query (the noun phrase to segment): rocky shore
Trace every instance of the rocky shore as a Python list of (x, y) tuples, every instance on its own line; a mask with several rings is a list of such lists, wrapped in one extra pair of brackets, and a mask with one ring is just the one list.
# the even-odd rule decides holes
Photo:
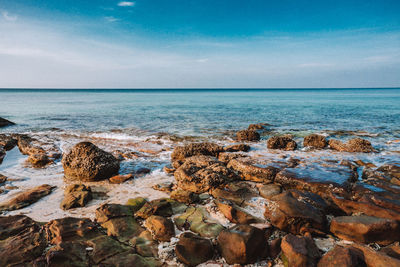
[[(54, 183), (42, 183), (39, 177), (32, 186), (30, 179), (0, 174), (0, 266), (319, 266), (400, 266), (400, 157), (385, 153), (368, 140), (355, 136), (342, 140), (327, 135), (311, 134), (299, 140), (288, 134), (270, 135), (269, 124), (251, 124), (247, 129), (238, 131), (228, 142), (194, 141), (170, 139), (170, 143), (163, 143), (158, 139), (149, 139), (142, 142), (111, 142), (106, 139), (66, 137), (41, 137), (18, 133), (0, 135), (0, 163), (13, 153), (20, 153), (24, 169), (42, 173), (54, 171)], [(370, 154), (386, 159), (379, 164), (367, 161)], [(40, 216), (45, 213), (50, 217)]]

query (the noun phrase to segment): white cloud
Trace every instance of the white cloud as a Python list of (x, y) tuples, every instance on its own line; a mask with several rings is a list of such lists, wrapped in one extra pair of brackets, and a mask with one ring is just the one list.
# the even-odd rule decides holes
[(119, 19), (112, 16), (108, 16), (104, 17), (106, 21), (110, 22), (114, 22), (119, 21)]
[(1, 11), (1, 14), (3, 18), (7, 21), (11, 22), (15, 22), (16, 21), (18, 17), (14, 15), (15, 16), (9, 15), (10, 14), (6, 11)]
[(121, 2), (120, 3), (119, 1), (118, 6), (125, 7), (132, 7), (136, 4), (134, 2), (124, 1)]

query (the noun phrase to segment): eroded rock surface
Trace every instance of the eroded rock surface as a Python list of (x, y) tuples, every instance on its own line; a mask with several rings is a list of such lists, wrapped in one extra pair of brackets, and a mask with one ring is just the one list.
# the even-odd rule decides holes
[(84, 207), (92, 198), (92, 192), (90, 188), (82, 184), (74, 184), (67, 187), (64, 193), (64, 198), (61, 203), (61, 207), (63, 210), (67, 210), (73, 208), (80, 207)]
[(236, 133), (236, 140), (239, 141), (259, 141), (260, 139), (260, 135), (257, 131), (253, 130), (241, 130)]
[(213, 143), (209, 143), (205, 142), (206, 143), (191, 143), (183, 146), (179, 146), (175, 148), (171, 155), (171, 159), (172, 165), (175, 169), (179, 168), (184, 162), (189, 157), (201, 155), (217, 157), (219, 153), (224, 151), (223, 147), (217, 144)]
[(175, 248), (175, 252), (179, 261), (189, 266), (196, 266), (211, 259), (214, 254), (214, 249), (211, 240), (204, 238), (189, 232), (184, 232), (179, 238), (179, 240)]
[(314, 148), (321, 149), (325, 148), (328, 144), (328, 143), (325, 136), (316, 134), (312, 134), (305, 137), (303, 143), (304, 147), (310, 147)]
[(366, 153), (373, 152), (375, 151), (370, 142), (367, 140), (360, 138), (352, 138), (354, 139), (350, 139), (347, 143), (344, 143), (338, 140), (333, 139), (329, 140), (329, 147), (333, 149), (342, 152), (362, 152)]
[(291, 137), (287, 136), (276, 136), (269, 138), (267, 141), (267, 147), (270, 149), (279, 149), (287, 151), (292, 151), (296, 149), (297, 148), (297, 144)]

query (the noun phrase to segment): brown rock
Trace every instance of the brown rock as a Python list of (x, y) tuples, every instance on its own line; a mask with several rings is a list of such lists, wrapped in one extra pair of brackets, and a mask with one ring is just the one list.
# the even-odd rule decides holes
[(156, 258), (152, 257), (143, 257), (130, 251), (125, 251), (127, 252), (120, 253), (110, 257), (103, 261), (101, 263), (99, 266), (104, 267), (123, 267), (127, 266), (138, 267), (159, 267), (163, 266)]
[(234, 144), (236, 145), (232, 145), (224, 147), (224, 151), (227, 152), (248, 152), (250, 150), (250, 146), (246, 144)]
[(10, 200), (2, 203), (0, 205), (0, 211), (8, 211), (17, 210), (23, 208), (32, 204), (38, 201), (45, 196), (49, 195), (55, 187), (45, 184), (40, 186), (39, 186), (18, 194)]
[(254, 130), (241, 130), (236, 133), (236, 140), (239, 141), (259, 141), (260, 139), (260, 134), (258, 133)]
[(170, 182), (166, 182), (162, 183), (156, 184), (152, 186), (153, 189), (158, 191), (167, 192), (171, 193), (173, 190), (174, 184)]
[(263, 130), (266, 128), (264, 127), (271, 126), (270, 124), (266, 123), (259, 123), (257, 124), (251, 124), (248, 126), (248, 130)]
[(41, 168), (52, 162), (46, 154), (31, 154), (30, 156), (29, 154), (28, 160), (32, 165), (33, 167), (37, 168)]
[(180, 236), (175, 248), (175, 252), (179, 261), (189, 266), (196, 266), (211, 259), (214, 255), (214, 251), (212, 243), (209, 239), (203, 238), (194, 234), (189, 232), (185, 232)]
[(4, 150), (8, 151), (14, 148), (17, 144), (17, 140), (11, 136), (9, 135), (4, 134), (0, 134), (0, 148), (1, 146)]
[(6, 154), (5, 150), (1, 147), (0, 148), (0, 165), (2, 163), (4, 158), (6, 155)]
[(15, 125), (15, 123), (8, 120), (0, 117), (0, 128), (8, 126)]
[(287, 136), (276, 136), (269, 138), (267, 141), (267, 147), (270, 149), (279, 149), (287, 151), (292, 151), (296, 149), (297, 148), (297, 144), (296, 143), (291, 137)]
[(144, 204), (142, 208), (135, 213), (135, 216), (139, 217), (143, 219), (146, 219), (152, 215), (156, 215), (165, 217), (169, 217), (173, 215), (175, 213), (182, 212), (188, 207), (184, 204), (171, 199), (165, 198), (161, 198), (163, 199), (159, 199), (153, 200)]
[(270, 258), (274, 259), (275, 258), (281, 253), (281, 246), (282, 238), (276, 238), (270, 242), (269, 245), (269, 254)]
[(351, 246), (363, 252), (363, 258), (367, 266), (368, 267), (391, 267), (400, 266), (400, 260), (397, 259), (389, 256), (384, 253), (383, 253), (376, 251), (369, 247), (359, 244), (355, 243)]
[(67, 187), (64, 193), (64, 198), (62, 202), (61, 203), (61, 207), (63, 210), (67, 210), (73, 208), (80, 207), (84, 207), (92, 198), (92, 193), (90, 187), (88, 187), (82, 184), (75, 184)]
[(258, 187), (260, 196), (264, 197), (264, 198), (268, 199), (272, 197), (281, 193), (282, 191), (282, 187), (276, 184), (267, 184), (265, 185), (261, 185), (259, 188)]
[(326, 140), (325, 136), (320, 135), (316, 134), (311, 134), (305, 137), (303, 143), (304, 147), (311, 147), (319, 149), (321, 149), (325, 148), (328, 144), (327, 140)]
[(232, 202), (231, 202), (227, 200), (216, 200), (215, 202), (220, 212), (231, 222), (237, 224), (248, 224), (255, 223), (259, 222), (259, 220), (253, 216), (249, 214), (239, 207)]
[(297, 266), (301, 267), (316, 266), (321, 255), (311, 236), (308, 235), (304, 236), (296, 236), (291, 234), (287, 234), (282, 240), (281, 247), (283, 255), (283, 262), (287, 261), (287, 266)]
[(338, 140), (333, 139), (329, 140), (329, 147), (333, 149), (342, 152), (362, 152), (366, 153), (375, 151), (370, 142), (364, 139), (358, 138), (352, 138), (354, 139), (350, 139), (347, 143), (344, 143)]
[(159, 216), (158, 216), (153, 215), (146, 219), (145, 224), (144, 224), (148, 231), (152, 233), (153, 238), (159, 241), (168, 242), (174, 235), (175, 237), (175, 231), (173, 222), (169, 219)]
[(259, 167), (253, 164), (250, 160), (246, 159), (233, 159), (228, 163), (227, 167), (232, 169), (236, 171), (244, 180), (257, 182), (268, 183), (273, 182), (277, 173), (278, 173), (279, 169), (272, 166)]
[(76, 242), (63, 242), (50, 248), (46, 255), (46, 262), (45, 266), (70, 267), (84, 267), (89, 265), (89, 260), (86, 249), (87, 246), (82, 243)]
[(220, 233), (217, 239), (218, 244), (221, 250), (222, 255), (228, 264), (249, 264), (253, 263), (262, 258), (266, 256), (267, 252), (267, 241), (263, 231), (259, 229), (249, 225), (237, 225), (232, 228), (224, 230)]
[(8, 177), (1, 174), (0, 175), (0, 184), (2, 184), (6, 182), (8, 178), (6, 178)]
[(129, 174), (125, 175), (117, 175), (110, 178), (109, 177), (109, 182), (113, 184), (119, 184), (124, 182), (128, 180), (133, 178), (133, 175), (132, 174)]
[(193, 156), (193, 157), (186, 159), (185, 163), (178, 168), (174, 174), (178, 187), (185, 190), (197, 193), (203, 193), (224, 183), (230, 181), (237, 179), (236, 174), (225, 166), (225, 165), (214, 158), (209, 156)]
[(381, 245), (387, 245), (396, 241), (400, 239), (400, 225), (398, 221), (362, 215), (363, 216), (342, 216), (333, 218), (331, 222), (330, 229), (331, 232), (340, 238), (353, 241), (364, 243), (377, 243)]
[(188, 158), (194, 156), (202, 155), (209, 156), (218, 157), (219, 153), (224, 151), (223, 147), (219, 145), (212, 143), (193, 143), (183, 146), (176, 147), (173, 152), (172, 151), (171, 158), (172, 164), (175, 169), (179, 168), (179, 166), (183, 164), (187, 157)]
[(189, 204), (197, 202), (200, 200), (199, 195), (190, 191), (188, 191), (180, 189), (177, 189), (171, 192), (170, 198), (183, 203)]
[(324, 232), (327, 224), (326, 219), (322, 212), (317, 208), (306, 202), (301, 201), (294, 197), (292, 192), (287, 191), (278, 195), (271, 197), (266, 207), (264, 216), (271, 221), (272, 224), (279, 229), (285, 231), (295, 234), (301, 234), (307, 232), (320, 234)]
[(397, 243), (394, 243), (381, 249), (380, 252), (381, 252), (389, 256), (400, 260), (400, 246), (399, 242), (395, 242)]
[(366, 266), (363, 260), (363, 254), (361, 251), (350, 246), (344, 247), (338, 245), (324, 255), (318, 263), (317, 267), (335, 267), (339, 266), (344, 267), (361, 267)]
[(66, 178), (74, 180), (89, 181), (95, 181), (109, 178), (118, 172), (119, 168), (119, 161), (111, 154), (102, 150), (96, 146), (89, 142), (82, 142), (75, 145), (70, 152), (63, 155), (62, 163), (64, 170), (64, 174)]

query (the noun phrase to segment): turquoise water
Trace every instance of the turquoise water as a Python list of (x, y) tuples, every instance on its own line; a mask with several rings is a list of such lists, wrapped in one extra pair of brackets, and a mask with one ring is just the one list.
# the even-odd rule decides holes
[(274, 125), (274, 130), (290, 132), (333, 130), (364, 131), (375, 134), (388, 134), (398, 138), (400, 134), (400, 89), (305, 89), (263, 90), (13, 90), (0, 90), (0, 116), (16, 122), (17, 126), (6, 128), (0, 131), (44, 131), (56, 128), (63, 130), (108, 131), (118, 129), (128, 129), (150, 133), (166, 132), (171, 134), (194, 135), (220, 134), (247, 127), (249, 123), (265, 122)]

